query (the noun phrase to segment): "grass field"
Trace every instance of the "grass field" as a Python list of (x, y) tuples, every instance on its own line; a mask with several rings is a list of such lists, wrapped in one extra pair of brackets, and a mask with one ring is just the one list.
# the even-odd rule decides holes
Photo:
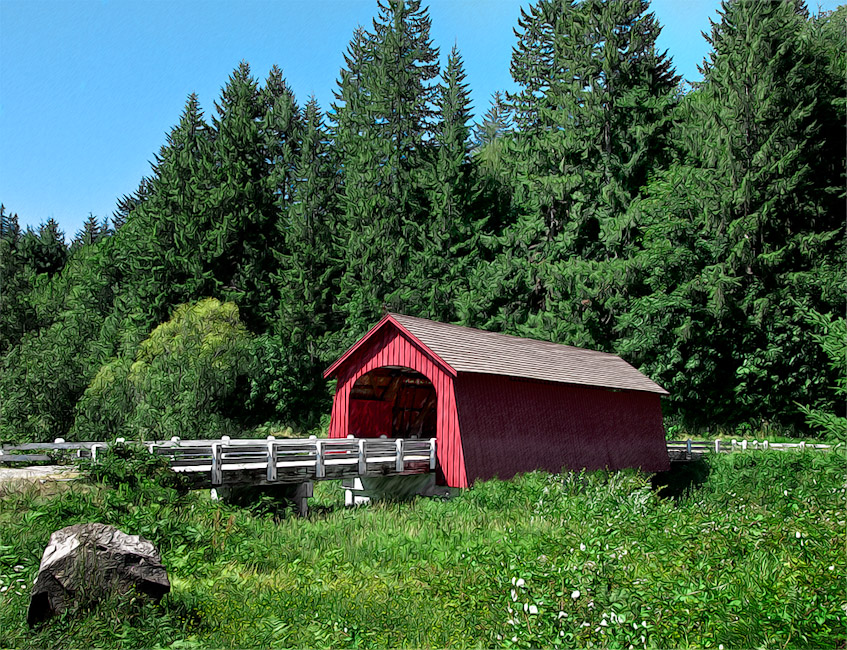
[[(80, 483), (58, 492), (29, 491), (0, 497), (0, 647), (438, 647), (545, 646), (630, 648), (659, 647), (847, 647), (845, 458), (839, 453), (750, 452), (709, 458), (692, 476), (700, 485), (678, 499), (658, 494), (649, 477), (634, 472), (551, 475), (536, 472), (509, 482), (483, 482), (450, 501), (427, 500), (344, 509), (342, 492), (330, 484), (318, 484), (309, 519), (299, 519), (266, 500), (246, 509), (211, 501), (202, 491), (185, 495), (149, 483), (115, 488)], [(125, 598), (54, 620), (33, 632), (24, 623), (29, 590), (50, 533), (61, 526), (97, 520), (149, 538), (159, 547), (172, 580), (172, 593), (156, 605)]]

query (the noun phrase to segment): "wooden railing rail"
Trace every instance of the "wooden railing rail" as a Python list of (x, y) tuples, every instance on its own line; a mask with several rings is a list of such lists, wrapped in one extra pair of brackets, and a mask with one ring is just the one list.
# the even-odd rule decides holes
[(804, 441), (793, 443), (776, 443), (765, 440), (739, 440), (733, 439), (729, 440), (697, 441), (688, 439), (683, 441), (670, 441), (666, 443), (671, 460), (690, 460), (698, 458), (707, 453), (726, 453), (741, 452), (751, 450), (781, 450), (785, 451), (796, 450), (800, 451), (805, 450), (828, 451), (832, 450), (832, 445), (820, 443), (808, 443)]
[[(143, 443), (151, 453), (167, 457), (174, 471), (189, 475), (196, 480), (208, 480), (213, 486), (231, 482), (260, 484), (271, 483), (301, 483), (305, 481), (348, 478), (360, 476), (380, 476), (430, 472), (436, 468), (436, 439), (390, 439), (384, 438), (310, 439), (232, 439), (225, 437), (218, 440), (188, 440), (148, 441)], [(63, 441), (0, 446), (0, 462), (39, 462), (51, 460), (48, 454), (30, 454), (19, 452), (76, 450), (78, 456), (91, 457), (96, 463), (98, 452), (113, 444), (126, 444), (125, 440), (119, 439), (113, 443), (93, 442), (67, 443)]]

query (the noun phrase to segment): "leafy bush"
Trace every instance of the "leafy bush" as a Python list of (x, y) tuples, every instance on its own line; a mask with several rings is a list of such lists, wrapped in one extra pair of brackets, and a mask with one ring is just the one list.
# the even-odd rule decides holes
[(248, 393), (251, 335), (240, 321), (237, 305), (210, 298), (193, 304), (182, 305), (175, 310), (171, 319), (154, 329), (140, 345), (134, 359), (117, 358), (102, 366), (80, 400), (72, 435), (78, 438), (103, 440), (119, 435), (144, 439), (167, 439), (173, 436), (185, 438), (212, 438), (239, 432), (239, 421)]
[(840, 318), (833, 320), (814, 311), (808, 311), (807, 322), (819, 331), (812, 334), (812, 338), (821, 348), (829, 358), (830, 366), (837, 374), (835, 393), (840, 400), (838, 405), (839, 413), (816, 409), (806, 406), (800, 406), (801, 410), (806, 416), (807, 424), (822, 431), (827, 439), (837, 442), (847, 443), (847, 421), (844, 404), (847, 393), (847, 320)]
[(112, 444), (98, 454), (96, 462), (88, 460), (82, 462), (81, 467), (89, 480), (114, 488), (127, 487), (131, 489), (143, 488), (148, 490), (165, 489), (172, 489), (181, 494), (187, 493), (190, 484), (186, 476), (173, 471), (167, 457), (154, 454), (141, 444)]

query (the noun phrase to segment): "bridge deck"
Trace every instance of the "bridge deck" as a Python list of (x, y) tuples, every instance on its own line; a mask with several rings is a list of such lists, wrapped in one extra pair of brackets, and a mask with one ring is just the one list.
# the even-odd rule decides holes
[[(142, 443), (153, 453), (168, 458), (174, 471), (188, 475), (197, 486), (295, 484), (313, 481), (378, 476), (395, 476), (428, 473), (436, 468), (436, 439), (393, 439), (379, 438), (252, 440), (225, 438), (221, 440), (174, 440)], [(24, 462), (35, 459), (50, 460), (46, 454), (34, 455), (26, 452), (76, 450), (78, 456), (90, 456), (96, 460), (98, 451), (107, 448), (107, 443), (72, 443), (58, 442), (3, 446), (0, 450), (0, 462)]]
[[(214, 486), (244, 484), (296, 484), (309, 481), (418, 474), (434, 471), (436, 464), (436, 439), (395, 439), (373, 438), (321, 439), (222, 439), (218, 440), (173, 440), (142, 443), (153, 453), (167, 457), (175, 471), (189, 475), (198, 486)], [(668, 441), (667, 448), (671, 462), (685, 462), (695, 460), (709, 453), (741, 452), (755, 449), (812, 450), (829, 451), (830, 445), (806, 443), (769, 443), (765, 441), (687, 441)], [(52, 443), (33, 443), (18, 445), (0, 445), (0, 463), (37, 462), (48, 461), (59, 452), (75, 451), (78, 456), (90, 456), (96, 459), (98, 451), (110, 446), (104, 442), (66, 442), (59, 440)]]

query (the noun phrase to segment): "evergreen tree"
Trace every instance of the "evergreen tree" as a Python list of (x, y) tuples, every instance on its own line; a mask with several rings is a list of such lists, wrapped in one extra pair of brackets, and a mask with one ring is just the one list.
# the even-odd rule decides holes
[(638, 235), (625, 217), (629, 206), (647, 179), (649, 171), (663, 159), (664, 133), (677, 81), (668, 58), (655, 47), (660, 28), (645, 0), (585, 0), (579, 3), (541, 0), (520, 15), (511, 73), (521, 90), (512, 97), (518, 130), (512, 155), (518, 180), (515, 199), (522, 215), (508, 234), (499, 269), (491, 269), (489, 284), (497, 290), (482, 307), (478, 318), (490, 326), (521, 331), (552, 340), (609, 349), (614, 325), (627, 284), (622, 262)]
[(342, 177), (341, 209), (346, 247), (344, 263), (345, 272), (339, 302), (344, 308), (350, 338), (358, 335), (378, 317), (385, 303), (396, 309), (414, 309), (414, 304), (405, 291), (404, 282), (409, 272), (411, 251), (421, 249), (428, 213), (420, 171), (426, 162), (426, 148), (433, 135), (433, 105), (437, 88), (430, 82), (438, 75), (437, 52), (429, 40), (430, 18), (418, 0), (390, 0), (379, 3), (379, 14), (373, 23), (373, 33), (358, 29), (345, 56), (346, 67), (342, 71), (333, 112), (333, 137)]
[(123, 226), (131, 213), (140, 205), (144, 202), (149, 195), (151, 190), (151, 180), (146, 176), (142, 178), (137, 189), (131, 194), (122, 196), (118, 201), (115, 210), (112, 215), (113, 230), (117, 231)]
[(80, 247), (93, 244), (99, 241), (108, 231), (108, 221), (99, 222), (94, 215), (90, 213), (83, 225), (82, 229), (78, 231), (70, 248), (71, 253), (76, 252)]
[(455, 45), (448, 58), (436, 99), (436, 117), (428, 194), (429, 213), (421, 248), (413, 252), (413, 265), (406, 282), (419, 314), (445, 322), (456, 320), (456, 300), (469, 293), (469, 272), (480, 252), (480, 237), (485, 230), (488, 214), (476, 215), (481, 209), (479, 183), (470, 155), (470, 128), (471, 112), (470, 97), (462, 59)]
[(64, 234), (55, 220), (51, 218), (40, 226), (37, 232), (30, 227), (20, 239), (19, 248), (23, 263), (31, 268), (37, 274), (46, 273), (49, 278), (61, 271), (68, 259), (68, 249), (65, 243)]
[[(843, 164), (833, 164), (829, 140), (844, 138), (844, 127), (822, 118), (830, 108), (822, 99), (831, 91), (822, 89), (814, 47), (807, 37), (807, 14), (801, 2), (787, 1), (762, 3), (723, 3), (720, 22), (713, 25), (709, 40), (715, 50), (705, 65), (703, 86), (684, 101), (679, 139), (684, 153), (679, 162), (651, 184), (650, 199), (644, 206), (645, 247), (639, 265), (652, 292), (632, 302), (624, 349), (643, 356), (650, 373), (665, 384), (682, 404), (700, 403), (702, 410), (687, 412), (692, 424), (776, 421), (785, 424), (802, 424), (796, 402), (826, 409), (832, 407), (834, 382), (821, 351), (805, 343), (806, 311), (844, 313), (843, 208), (835, 208), (833, 200), (843, 189)], [(644, 336), (645, 330), (661, 334), (659, 339)]]
[(4, 205), (0, 204), (0, 356), (20, 341), (25, 332), (36, 327), (35, 311), (30, 303), (30, 295), (34, 273), (25, 267), (20, 251), (21, 233), (17, 214), (7, 213)]
[(282, 244), (277, 254), (278, 271), (274, 276), (280, 295), (277, 317), (270, 331), (258, 338), (254, 355), (257, 369), (253, 377), (252, 407), (270, 418), (309, 427), (314, 426), (329, 406), (329, 396), (321, 372), (331, 361), (337, 349), (331, 338), (341, 327), (335, 306), (340, 268), (335, 221), (337, 217), (336, 190), (337, 176), (330, 154), (330, 145), (318, 102), (313, 98), (303, 107), (301, 137), (297, 148), (298, 154), (290, 171), (291, 189), (285, 200), (290, 206), (277, 226)]
[(145, 314), (149, 327), (166, 319), (173, 306), (190, 301), (196, 295), (215, 295), (216, 286), (211, 271), (204, 267), (203, 260), (222, 254), (223, 234), (212, 232), (211, 222), (214, 218), (213, 199), (220, 199), (220, 191), (216, 196), (213, 176), (215, 169), (212, 148), (212, 133), (201, 112), (197, 95), (191, 94), (188, 99), (180, 121), (167, 136), (167, 141), (156, 157), (150, 182), (142, 184), (143, 200), (138, 201), (128, 214), (127, 222), (117, 230), (116, 261), (122, 277), (122, 289), (127, 313), (138, 310)]

